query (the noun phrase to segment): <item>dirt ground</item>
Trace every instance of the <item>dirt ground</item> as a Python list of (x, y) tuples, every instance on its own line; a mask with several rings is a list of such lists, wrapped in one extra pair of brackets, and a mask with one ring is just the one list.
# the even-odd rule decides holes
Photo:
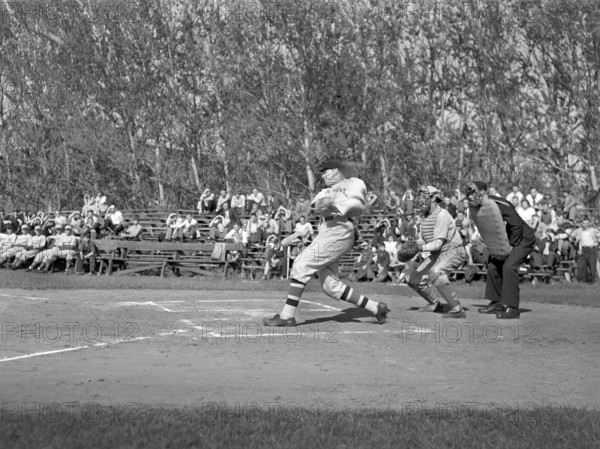
[(523, 302), (521, 320), (501, 321), (475, 311), (484, 301), (465, 300), (467, 320), (447, 320), (438, 315), (414, 310), (423, 303), (422, 299), (375, 295), (371, 299), (387, 302), (392, 311), (387, 325), (378, 325), (368, 313), (316, 293), (305, 293), (297, 318), (304, 323), (297, 328), (271, 329), (261, 326), (262, 318), (280, 312), (284, 295), (278, 292), (118, 290), (96, 291), (55, 290), (51, 291), (0, 290), (1, 341), (0, 346), (0, 400), (4, 403), (128, 403), (183, 407), (216, 403), (229, 408), (247, 404), (274, 404), (334, 410), (365, 408), (405, 410), (417, 403), (433, 406), (442, 403), (495, 403), (500, 407), (567, 406), (600, 409), (598, 382), (600, 371), (600, 309)]

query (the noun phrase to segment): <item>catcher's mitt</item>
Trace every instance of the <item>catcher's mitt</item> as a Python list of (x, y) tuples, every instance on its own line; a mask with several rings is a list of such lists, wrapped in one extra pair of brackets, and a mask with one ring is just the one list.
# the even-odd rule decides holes
[(398, 261), (403, 263), (407, 262), (411, 260), (420, 252), (418, 244), (414, 241), (408, 241), (401, 244), (398, 248), (398, 252), (397, 257)]

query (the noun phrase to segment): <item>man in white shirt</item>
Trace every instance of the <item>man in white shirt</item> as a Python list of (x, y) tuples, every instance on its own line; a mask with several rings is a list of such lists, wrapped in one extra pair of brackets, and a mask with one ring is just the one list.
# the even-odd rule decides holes
[(523, 199), (524, 195), (523, 194), (520, 190), (518, 186), (513, 186), (512, 188), (512, 192), (508, 194), (506, 198), (509, 202), (513, 203), (513, 197), (516, 197), (518, 200), (517, 204), (520, 204)]
[(527, 195), (526, 198), (531, 206), (534, 208), (544, 199), (544, 196), (540, 193), (538, 193), (536, 189), (532, 188), (530, 191), (530, 194)]
[(535, 225), (534, 216), (536, 216), (536, 212), (534, 208), (530, 206), (529, 200), (523, 200), (521, 203), (521, 208), (517, 209), (517, 212), (522, 219), (533, 229)]
[(105, 229), (108, 229), (117, 236), (124, 228), (123, 224), (124, 218), (121, 212), (117, 210), (115, 206), (111, 205), (107, 210), (105, 218)]
[(240, 242), (244, 244), (248, 244), (248, 240), (246, 231), (240, 228), (239, 224), (234, 224), (232, 229), (226, 234), (225, 238), (231, 238), (235, 240), (235, 242)]
[(600, 232), (593, 227), (590, 227), (590, 219), (586, 216), (583, 220), (580, 228), (573, 232), (572, 237), (575, 241), (578, 248), (577, 277), (580, 282), (589, 282), (593, 284), (597, 281), (597, 247), (600, 240)]
[(248, 195), (247, 200), (247, 201), (250, 205), (252, 208), (251, 204), (256, 204), (260, 207), (261, 206), (266, 206), (264, 195), (258, 191), (258, 189), (254, 188), (252, 194)]

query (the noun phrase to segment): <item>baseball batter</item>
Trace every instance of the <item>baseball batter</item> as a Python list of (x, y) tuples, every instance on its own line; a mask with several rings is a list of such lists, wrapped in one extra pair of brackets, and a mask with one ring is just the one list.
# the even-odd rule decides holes
[[(362, 295), (340, 281), (338, 273), (340, 258), (352, 248), (354, 243), (354, 224), (349, 218), (361, 215), (365, 206), (366, 187), (363, 181), (357, 178), (345, 176), (349, 165), (342, 161), (332, 160), (323, 163), (319, 169), (326, 187), (313, 198), (311, 205), (322, 219), (317, 235), (312, 244), (303, 250), (295, 260), (291, 272), (291, 283), (286, 303), (281, 313), (271, 318), (264, 318), (263, 323), (267, 326), (296, 326), (295, 314), (307, 282), (317, 273), (324, 293), (337, 300), (347, 301), (371, 312), (380, 324), (385, 323), (389, 310), (386, 304), (373, 301)], [(285, 240), (296, 238), (292, 235), (283, 241), (284, 245), (289, 243)]]
[(450, 284), (448, 274), (462, 265), (467, 259), (460, 235), (457, 231), (452, 217), (448, 211), (440, 207), (442, 200), (441, 192), (433, 186), (423, 186), (418, 189), (414, 210), (423, 216), (419, 238), (417, 242), (421, 251), (431, 253), (422, 263), (410, 261), (405, 272), (408, 280), (408, 286), (414, 290), (430, 304), (419, 310), (434, 312), (442, 310), (440, 298), (434, 293), (432, 286), (436, 288), (439, 293), (451, 307), (450, 311), (442, 315), (443, 318), (467, 318), (455, 291)]

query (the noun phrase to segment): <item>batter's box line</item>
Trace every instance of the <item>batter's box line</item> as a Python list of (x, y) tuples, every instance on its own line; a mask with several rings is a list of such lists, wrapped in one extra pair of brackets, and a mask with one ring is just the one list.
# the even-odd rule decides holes
[(71, 352), (86, 349), (97, 347), (104, 347), (106, 346), (145, 340), (154, 339), (165, 336), (169, 336), (184, 333), (189, 333), (190, 329), (177, 329), (169, 331), (162, 332), (154, 336), (148, 336), (138, 337), (115, 341), (110, 343), (97, 343), (69, 348), (50, 351), (46, 351), (18, 356), (0, 359), (0, 363), (42, 356), (51, 355), (67, 352)]

